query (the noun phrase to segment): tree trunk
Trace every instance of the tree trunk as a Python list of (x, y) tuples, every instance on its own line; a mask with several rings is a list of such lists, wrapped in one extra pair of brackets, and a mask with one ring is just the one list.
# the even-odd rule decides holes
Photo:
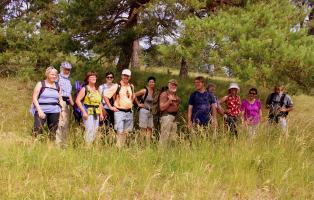
[(186, 61), (185, 58), (182, 58), (181, 62), (181, 66), (180, 70), (179, 77), (186, 78), (188, 77), (188, 66)]
[(132, 1), (129, 12), (128, 19), (121, 34), (120, 48), (121, 48), (119, 59), (117, 66), (117, 71), (121, 71), (124, 69), (129, 68), (129, 66), (132, 56), (134, 40), (135, 42), (137, 39), (137, 34), (134, 30), (134, 27), (137, 25), (138, 21), (138, 16), (139, 8), (150, 2), (150, 0), (140, 0), (136, 1)]
[(314, 22), (313, 24), (314, 18), (314, 9), (313, 7), (309, 15), (309, 30), (308, 31), (309, 35), (314, 35)]
[(136, 39), (133, 43), (132, 51), (132, 55), (131, 64), (132, 69), (138, 69), (140, 66), (140, 57), (139, 59), (140, 54), (140, 50), (139, 39)]
[(123, 69), (125, 69), (129, 68), (129, 64), (131, 59), (132, 53), (132, 45), (133, 47), (132, 43), (130, 44), (128, 45), (130, 46), (126, 46), (126, 44), (121, 50), (118, 63), (117, 64), (117, 70), (118, 72), (122, 72)]

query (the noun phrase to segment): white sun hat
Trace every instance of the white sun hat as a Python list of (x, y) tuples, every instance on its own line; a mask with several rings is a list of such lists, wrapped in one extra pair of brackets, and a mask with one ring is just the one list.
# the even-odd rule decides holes
[(236, 89), (239, 91), (240, 91), (240, 88), (237, 83), (230, 83), (228, 90), (235, 88)]

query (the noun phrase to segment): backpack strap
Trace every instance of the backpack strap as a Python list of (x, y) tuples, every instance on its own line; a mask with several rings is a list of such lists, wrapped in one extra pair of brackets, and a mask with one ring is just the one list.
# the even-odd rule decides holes
[(42, 80), (41, 82), (41, 86), (38, 96), (38, 100), (46, 88), (48, 88), (56, 90), (57, 90), (59, 93), (61, 89), (58, 82), (55, 82), (55, 84), (56, 88), (47, 87), (45, 83), (45, 80)]
[(284, 100), (286, 96), (285, 92), (284, 95), (283, 93), (280, 99), (280, 107), (283, 107), (284, 103)]
[(41, 86), (38, 96), (38, 98), (37, 98), (38, 100), (44, 91), (46, 87), (45, 80), (42, 80), (41, 82)]
[(140, 103), (144, 103), (148, 95), (148, 89), (149, 88), (145, 87), (145, 93), (143, 97), (143, 99), (142, 97)]

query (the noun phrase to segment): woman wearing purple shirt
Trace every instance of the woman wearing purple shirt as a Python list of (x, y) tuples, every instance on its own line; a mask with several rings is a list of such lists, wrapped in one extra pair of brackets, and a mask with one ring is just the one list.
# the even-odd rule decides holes
[(241, 106), (242, 117), (242, 121), (247, 129), (248, 129), (249, 136), (254, 136), (256, 132), (257, 127), (260, 122), (262, 115), (262, 105), (259, 99), (255, 98), (257, 97), (257, 90), (256, 88), (252, 88), (249, 90), (248, 97), (248, 98), (243, 100)]

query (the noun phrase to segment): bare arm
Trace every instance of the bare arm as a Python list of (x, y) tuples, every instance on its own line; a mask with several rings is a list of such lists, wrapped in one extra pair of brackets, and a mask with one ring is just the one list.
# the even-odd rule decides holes
[(135, 97), (143, 96), (145, 94), (146, 90), (145, 89), (141, 89), (141, 90), (135, 93)]
[(42, 110), (41, 109), (38, 101), (38, 97), (42, 86), (41, 82), (38, 82), (35, 87), (33, 92), (32, 99), (34, 105), (37, 111), (40, 118), (44, 119), (46, 117)]
[(216, 104), (211, 104), (210, 106), (212, 110), (212, 125), (215, 127), (217, 127), (217, 111)]
[[(221, 104), (225, 103), (228, 97), (229, 96), (225, 96), (223, 97), (219, 100), (219, 104)], [(225, 111), (224, 110), (221, 106), (220, 108), (220, 113), (221, 111), (223, 115)]]
[(160, 101), (159, 103), (160, 111), (164, 111), (173, 103), (171, 99), (167, 97), (167, 95), (168, 94), (164, 93), (160, 95)]
[(193, 105), (189, 105), (188, 108), (188, 128), (191, 128), (192, 126), (192, 115)]

